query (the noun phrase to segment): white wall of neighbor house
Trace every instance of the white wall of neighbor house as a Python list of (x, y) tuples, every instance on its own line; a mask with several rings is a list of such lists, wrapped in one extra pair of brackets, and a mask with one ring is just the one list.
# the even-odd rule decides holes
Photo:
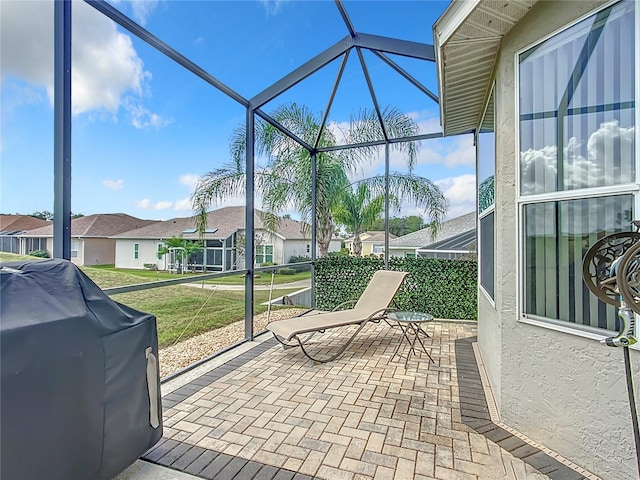
[(298, 240), (287, 240), (284, 245), (283, 263), (288, 263), (292, 256), (306, 256), (311, 258), (311, 240), (300, 239)]
[(115, 264), (115, 240), (103, 238), (94, 238), (90, 239), (84, 239), (84, 254), (83, 265), (96, 265)]
[[(290, 258), (293, 256), (307, 256), (311, 259), (311, 239), (297, 239), (295, 240), (287, 240), (284, 244), (284, 254), (282, 263), (289, 263)], [(337, 239), (330, 242), (328, 252), (338, 252), (341, 248), (341, 240)], [(316, 252), (319, 252), (319, 246), (318, 244)]]
[(401, 257), (403, 258), (408, 256), (411, 257), (415, 257), (416, 253), (416, 249), (414, 248), (407, 249), (395, 248), (390, 248), (389, 251), (389, 255), (393, 257)]
[[(497, 65), (495, 87), (496, 114), (495, 269), (495, 306), (481, 293), (479, 297), (479, 344), (499, 408), (502, 421), (597, 475), (609, 479), (637, 478), (632, 429), (625, 381), (622, 349), (606, 347), (598, 343), (599, 336), (581, 332), (571, 323), (558, 327), (549, 322), (522, 321), (519, 291), (522, 286), (518, 264), (523, 254), (519, 241), (518, 170), (518, 149), (519, 119), (516, 112), (519, 91), (516, 83), (517, 53), (605, 4), (601, 1), (565, 2), (540, 2), (503, 38)], [(640, 355), (637, 350), (631, 350), (631, 358), (636, 384), (636, 396), (640, 398)]]
[[(157, 264), (159, 269), (164, 266), (164, 262), (158, 260), (157, 256), (158, 244), (163, 243), (161, 240), (153, 239), (117, 239), (115, 251), (115, 264), (116, 268), (145, 269), (144, 264)], [(136, 249), (137, 251), (137, 259), (136, 256)]]

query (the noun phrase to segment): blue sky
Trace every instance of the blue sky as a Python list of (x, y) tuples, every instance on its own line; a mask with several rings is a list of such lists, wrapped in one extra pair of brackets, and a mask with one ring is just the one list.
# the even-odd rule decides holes
[[(166, 219), (191, 215), (190, 195), (199, 176), (228, 162), (228, 141), (233, 130), (244, 123), (244, 108), (124, 30), (85, 3), (73, 1), (73, 30), (72, 211), (85, 214), (123, 212), (140, 218)], [(247, 99), (253, 96), (328, 47), (349, 34), (333, 1), (150, 1), (114, 1), (110, 3)], [(0, 213), (29, 213), (39, 210), (53, 210), (53, 1), (0, 1), (1, 52)], [(421, 142), (417, 173), (437, 182), (451, 202), (450, 218), (473, 210), (475, 199), (474, 150), (470, 136)], [(432, 44), (432, 26), (449, 2), (374, 1), (345, 1), (346, 9), (357, 31)], [(364, 53), (381, 105), (392, 105), (415, 118), (424, 133), (439, 131), (438, 106), (371, 53)], [(355, 54), (351, 55), (330, 114), (331, 129), (346, 125), (351, 113), (373, 106)], [(339, 65), (336, 61), (265, 106), (265, 112), (294, 99), (320, 114), (326, 104)], [(435, 64), (393, 57), (401, 66), (437, 94)], [(366, 166), (359, 176), (382, 172), (383, 151)], [(392, 153), (392, 170), (407, 171), (402, 158)], [(405, 204), (399, 215), (422, 214), (421, 210)], [(243, 198), (235, 198), (224, 204), (243, 204)]]

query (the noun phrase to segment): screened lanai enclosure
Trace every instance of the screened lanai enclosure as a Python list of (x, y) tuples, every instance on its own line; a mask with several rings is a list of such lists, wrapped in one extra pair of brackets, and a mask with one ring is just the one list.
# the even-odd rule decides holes
[[(210, 245), (206, 232), (220, 225), (206, 225), (206, 209), (232, 201), (245, 207), (244, 225), (240, 225), (244, 252), (255, 257), (238, 270), (143, 284), (108, 288), (109, 295), (147, 291), (154, 288), (244, 273), (244, 339), (254, 338), (255, 277), (273, 270), (256, 263), (255, 252), (273, 251), (275, 240), (256, 239), (258, 207), (268, 214), (286, 213), (294, 206), (309, 239), (296, 255), (307, 256), (309, 266), (328, 252), (323, 247), (334, 235), (332, 220), (325, 214), (329, 210), (327, 188), (334, 183), (334, 167), (350, 162), (358, 166), (349, 172), (349, 190), (363, 183), (367, 172), (371, 196), (382, 196), (385, 231), (384, 266), (389, 264), (389, 219), (399, 202), (414, 202), (429, 222), (439, 223), (447, 214), (447, 200), (436, 184), (415, 174), (418, 147), (443, 136), (437, 117), (439, 113), (434, 49), (427, 39), (433, 38), (430, 24), (424, 24), (423, 39), (402, 39), (402, 21), (410, 21), (412, 9), (398, 3), (398, 17), (386, 22), (362, 15), (362, 7), (356, 2), (316, 2), (295, 4), (295, 8), (311, 9), (301, 42), (312, 46), (303, 62), (284, 58), (267, 71), (256, 71), (253, 64), (262, 47), (252, 40), (265, 41), (258, 30), (248, 31), (241, 14), (233, 19), (246, 42), (244, 46), (231, 37), (224, 44), (204, 45), (194, 59), (180, 53), (190, 35), (177, 29), (156, 31), (122, 12), (127, 5), (106, 1), (86, 0), (82, 5), (69, 1), (55, 2), (55, 83), (54, 98), (55, 130), (55, 205), (54, 256), (70, 259), (72, 107), (71, 80), (74, 69), (72, 27), (74, 15), (94, 16), (97, 12), (130, 34), (136, 48), (163, 64), (168, 74), (180, 79), (182, 90), (158, 94), (185, 96), (193, 83), (206, 84), (216, 99), (201, 98), (202, 110), (197, 112), (207, 129), (213, 125), (208, 119), (216, 115), (218, 102), (233, 106), (237, 128), (231, 133), (230, 164), (199, 176), (198, 186), (190, 199), (204, 243)], [(233, 8), (229, 2), (183, 2), (176, 6), (176, 23), (189, 13), (195, 34), (210, 10)], [(220, 48), (233, 52), (243, 72), (260, 88), (250, 94), (239, 93), (252, 88), (222, 81), (230, 67), (215, 61)], [(294, 152), (302, 182), (293, 183), (272, 160), (284, 151)], [(314, 45), (314, 35), (320, 28), (335, 35), (334, 43)], [(433, 111), (431, 121), (415, 121), (418, 112)], [(300, 128), (306, 123), (292, 121), (297, 116), (313, 122), (313, 128)], [(434, 19), (446, 5), (434, 4)], [(283, 193), (278, 199), (268, 195), (269, 189)], [(376, 170), (370, 166), (373, 158), (379, 165)], [(278, 267), (288, 267), (288, 257)], [(350, 117), (350, 123), (338, 121)], [(198, 133), (208, 136), (211, 130)]]

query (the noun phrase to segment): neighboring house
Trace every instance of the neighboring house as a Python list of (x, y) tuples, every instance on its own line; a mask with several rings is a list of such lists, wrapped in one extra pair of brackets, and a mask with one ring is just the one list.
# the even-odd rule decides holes
[[(475, 134), (477, 157), (479, 244), (478, 345), (501, 422), (600, 477), (610, 479), (638, 478), (633, 431), (626, 387), (623, 351), (599, 343), (616, 333), (616, 309), (599, 301), (585, 286), (581, 276), (583, 255), (597, 240), (610, 233), (633, 230), (630, 221), (638, 218), (640, 205), (637, 94), (640, 90), (639, 60), (640, 4), (632, 0), (612, 1), (499, 2), (474, 0), (453, 2), (433, 27), (444, 135)], [(636, 385), (640, 379), (640, 355), (636, 348), (629, 349)]]
[[(196, 242), (203, 240), (203, 250), (195, 255), (187, 268), (195, 270), (224, 271), (244, 268), (245, 207), (240, 206), (219, 208), (208, 213), (206, 232), (201, 240), (192, 217), (175, 218), (119, 234), (112, 237), (116, 242), (116, 267), (141, 269), (152, 264), (160, 270), (177, 270), (175, 259), (171, 254), (159, 254), (166, 246), (166, 240), (177, 237)], [(311, 256), (311, 247), (310, 232), (304, 231), (304, 223), (289, 219), (282, 219), (277, 230), (273, 232), (265, 228), (262, 219), (262, 212), (256, 210), (254, 218), (255, 232), (255, 261), (257, 265), (268, 262), (279, 264), (287, 264), (292, 256)], [(330, 251), (340, 251), (340, 240), (336, 239), (331, 242)]]
[[(361, 255), (364, 256), (371, 255), (384, 256), (385, 238), (385, 231), (368, 231), (360, 234), (360, 238), (362, 243), (362, 250)], [(350, 254), (353, 254), (353, 237), (350, 237), (344, 240), (345, 246), (348, 250)], [(397, 237), (390, 233), (389, 236), (389, 240), (395, 239)]]
[(24, 255), (28, 255), (32, 251), (47, 249), (47, 243), (46, 239), (25, 239), (20, 237), (25, 231), (41, 227), (45, 227), (52, 224), (52, 222), (33, 217), (26, 215), (0, 215), (0, 251)]
[[(121, 213), (113, 214), (95, 214), (71, 219), (71, 261), (77, 265), (99, 265), (115, 263), (115, 241), (110, 236), (138, 227), (153, 224), (156, 220), (144, 220)], [(42, 242), (51, 257), (53, 253), (53, 224), (46, 227), (31, 229), (20, 235), (25, 242)]]
[(415, 258), (417, 254), (422, 257), (443, 258), (454, 258), (465, 257), (475, 253), (476, 237), (476, 213), (472, 212), (442, 223), (435, 237), (433, 236), (432, 229), (428, 227), (397, 238), (389, 242), (390, 256)]

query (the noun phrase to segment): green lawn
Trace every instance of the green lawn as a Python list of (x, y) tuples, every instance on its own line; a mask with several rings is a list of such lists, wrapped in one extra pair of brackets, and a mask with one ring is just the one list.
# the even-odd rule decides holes
[[(161, 280), (170, 279), (174, 279), (182, 275), (161, 271), (116, 268), (112, 265), (101, 265), (99, 266), (92, 266), (82, 267), (83, 271), (92, 278), (99, 278), (104, 275), (105, 280), (110, 273), (112, 273), (130, 276), (137, 278), (137, 281), (125, 283), (128, 285), (134, 283), (144, 283)], [(275, 274), (274, 279), (274, 284), (279, 284), (308, 279), (311, 277), (311, 271), (287, 275)], [(238, 274), (216, 279), (204, 280), (208, 284), (233, 285), (243, 285), (245, 280), (244, 275)], [(269, 285), (271, 282), (271, 274), (266, 272), (256, 274), (254, 281), (256, 285)], [(189, 273), (181, 276), (196, 276), (201, 275), (200, 273)], [(117, 285), (110, 284), (102, 288), (112, 287)]]
[[(154, 314), (157, 318), (159, 343), (161, 348), (174, 344), (178, 338), (184, 340), (193, 336), (242, 320), (244, 316), (244, 291), (229, 291), (193, 288), (182, 286), (171, 286), (135, 292), (113, 295), (113, 299), (136, 309)], [(256, 291), (254, 309), (256, 314), (267, 311), (267, 307), (259, 304), (268, 300), (269, 291)], [(280, 289), (273, 292), (273, 298), (292, 293), (296, 289)]]
[[(115, 295), (110, 298), (136, 309), (153, 314), (157, 317), (159, 344), (164, 347), (174, 344), (178, 338), (182, 340), (244, 319), (244, 291), (228, 291), (197, 288), (180, 285), (171, 286)], [(103, 289), (113, 287), (143, 283), (170, 278), (177, 278), (175, 274), (142, 270), (116, 269), (111, 266), (99, 266), (95, 267), (81, 267), (82, 271)], [(269, 300), (269, 291), (255, 290), (254, 311), (258, 314), (266, 311), (267, 307), (260, 304)], [(276, 274), (275, 278), (281, 284), (310, 277), (310, 271), (302, 274), (290, 276)], [(0, 261), (33, 260), (38, 257), (24, 256), (0, 252)], [(272, 298), (290, 294), (298, 289), (273, 289)], [(244, 278), (240, 275), (226, 278), (228, 284), (244, 284)], [(262, 274), (260, 279), (256, 279), (257, 284), (270, 284), (271, 275)]]
[[(228, 291), (197, 288), (181, 285), (170, 286), (114, 295), (110, 297), (135, 309), (154, 314), (157, 318), (159, 343), (162, 348), (171, 345), (179, 338), (182, 340), (242, 320), (244, 316), (244, 291)], [(112, 267), (82, 267), (83, 271), (101, 288), (107, 288), (142, 283), (169, 278), (176, 278), (176, 274), (125, 269), (116, 269)], [(266, 311), (267, 307), (260, 304), (269, 300), (269, 291), (256, 291), (254, 293), (254, 312), (258, 314)], [(273, 289), (272, 298), (290, 294), (298, 289)], [(158, 274), (157, 278), (149, 274)], [(280, 277), (294, 277), (280, 275)], [(145, 272), (141, 275), (135, 273)]]
[(39, 257), (35, 257), (27, 255), (21, 255), (5, 252), (0, 252), (0, 262), (4, 262), (20, 260), (33, 260), (42, 259)]

